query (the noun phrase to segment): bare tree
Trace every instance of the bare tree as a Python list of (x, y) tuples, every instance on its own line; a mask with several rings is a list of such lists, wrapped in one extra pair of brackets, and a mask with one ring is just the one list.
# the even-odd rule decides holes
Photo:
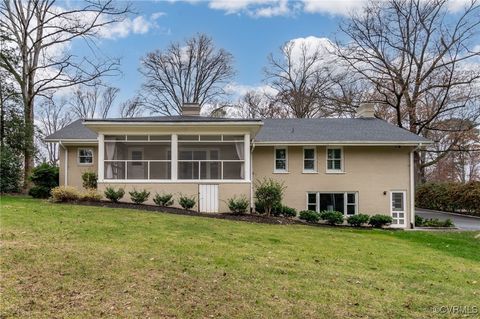
[(39, 142), (46, 151), (47, 159), (51, 164), (58, 164), (59, 155), (58, 154), (58, 145), (51, 143), (46, 143), (42, 140), (47, 136), (50, 135), (64, 127), (70, 123), (72, 119), (68, 106), (67, 100), (64, 98), (58, 100), (51, 97), (42, 99), (40, 106), (40, 110), (38, 113), (38, 121), (36, 127), (38, 132)]
[(199, 34), (181, 43), (175, 42), (170, 44), (165, 50), (157, 50), (146, 55), (141, 62), (141, 72), (145, 78), (143, 85), (143, 95), (145, 106), (153, 112), (168, 115), (181, 113), (181, 106), (185, 103), (197, 103), (201, 105), (213, 102), (225, 94), (224, 86), (234, 75), (232, 54), (223, 49), (217, 49), (212, 39), (204, 34)]
[[(479, 65), (470, 62), (480, 55), (479, 51), (473, 49), (475, 36), (478, 32), (480, 23), (478, 2), (474, 1), (467, 5), (461, 13), (448, 16), (448, 4), (446, 0), (388, 0), (386, 1), (371, 1), (362, 12), (354, 14), (341, 26), (341, 30), (351, 41), (345, 46), (339, 45), (337, 54), (344, 61), (364, 80), (370, 84), (375, 93), (371, 95), (373, 100), (385, 114), (391, 115), (392, 122), (414, 133), (429, 138), (436, 132), (469, 131), (473, 126), (445, 127), (444, 120), (450, 118), (457, 118), (476, 126), (480, 113), (478, 106), (480, 70)], [(424, 180), (426, 168), (436, 163), (455, 147), (456, 141), (452, 139), (452, 143), (440, 152), (434, 152), (435, 156), (423, 156), (418, 152), (414, 153), (418, 180)]]
[(111, 108), (119, 92), (119, 89), (98, 83), (92, 86), (86, 86), (82, 85), (73, 92), (73, 96), (70, 102), (72, 112), (79, 118), (100, 118), (104, 119), (108, 117)]
[[(9, 58), (0, 51), (0, 67), (11, 74), (20, 88), (23, 102), (26, 133), (26, 144), (24, 156), (24, 173), (27, 178), (33, 165), (34, 139), (34, 119), (35, 99), (39, 96), (44, 96), (52, 90), (57, 90), (79, 84), (87, 84), (96, 80), (101, 76), (108, 75), (117, 70), (118, 61), (111, 59), (98, 59), (78, 58), (72, 54), (65, 52), (66, 45), (74, 39), (83, 39), (93, 49), (95, 39), (101, 29), (124, 19), (129, 7), (119, 8), (113, 5), (112, 1), (93, 0), (85, 2), (83, 6), (72, 8), (63, 8), (56, 4), (55, 0), (3, 0), (0, 5), (0, 30), (8, 42), (18, 53), (20, 57), (18, 65), (13, 64)], [(26, 177), (24, 188), (28, 186)]]
[(120, 113), (122, 118), (129, 118), (136, 117), (141, 115), (143, 110), (143, 105), (142, 101), (140, 97), (137, 96), (133, 98), (126, 101), (121, 104), (120, 109)]
[(282, 103), (293, 117), (304, 118), (327, 116), (334, 112), (329, 106), (325, 94), (333, 86), (332, 77), (334, 76), (330, 61), (327, 57), (326, 49), (319, 46), (310, 45), (306, 43), (297, 43), (293, 41), (289, 41), (280, 48), (280, 56), (275, 56), (271, 53), (268, 58), (268, 65), (265, 69), (266, 80), (272, 88), (276, 90), (277, 94), (272, 97), (273, 103)]
[(240, 100), (235, 107), (236, 115), (242, 118), (262, 119), (269, 118), (284, 118), (288, 117), (289, 113), (283, 106), (276, 102), (269, 96), (264, 92), (252, 91), (248, 91)]

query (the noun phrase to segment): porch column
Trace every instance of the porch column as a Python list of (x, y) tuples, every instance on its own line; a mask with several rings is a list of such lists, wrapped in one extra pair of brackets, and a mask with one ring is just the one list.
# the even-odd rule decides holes
[(178, 135), (176, 134), (172, 134), (171, 139), (171, 180), (176, 181), (177, 181), (178, 177), (177, 175), (178, 173)]
[(97, 175), (98, 182), (103, 182), (104, 180), (104, 134), (99, 133), (98, 138), (97, 137), (98, 143), (98, 177)]
[(244, 164), (245, 162), (244, 169), (244, 178), (247, 182), (251, 180), (251, 174), (250, 176), (251, 168), (251, 163), (250, 158), (251, 160), (250, 153), (251, 155), (250, 148), (250, 134), (248, 133), (244, 135)]

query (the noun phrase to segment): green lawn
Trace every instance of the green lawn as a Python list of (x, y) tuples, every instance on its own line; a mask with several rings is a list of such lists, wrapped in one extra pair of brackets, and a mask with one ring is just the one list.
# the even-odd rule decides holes
[(254, 224), (213, 219), (117, 209), (54, 204), (24, 197), (3, 196), (1, 202), (1, 318), (16, 317), (88, 317), (217, 318), (334, 318), (353, 317), (386, 318), (439, 317), (431, 308), (442, 306), (480, 306), (480, 233), (457, 232), (437, 233), (369, 230)]

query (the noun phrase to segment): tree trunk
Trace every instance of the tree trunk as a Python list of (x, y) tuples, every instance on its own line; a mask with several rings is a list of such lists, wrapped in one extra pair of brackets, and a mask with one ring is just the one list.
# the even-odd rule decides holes
[(34, 166), (34, 111), (33, 113), (34, 102), (33, 98), (26, 100), (25, 102), (24, 100), (25, 106), (24, 122), (25, 128), (25, 134), (24, 157), (24, 173), (23, 192), (27, 193), (31, 185), (29, 177)]

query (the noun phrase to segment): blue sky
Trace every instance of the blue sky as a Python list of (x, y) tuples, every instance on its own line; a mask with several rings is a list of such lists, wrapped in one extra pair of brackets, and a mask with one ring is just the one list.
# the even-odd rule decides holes
[[(293, 10), (278, 16), (262, 17), (256, 16), (248, 10), (257, 10), (263, 6), (247, 6), (235, 12), (221, 9), (214, 9), (209, 2), (154, 1), (156, 2), (133, 2), (133, 9), (137, 12), (130, 17), (125, 26), (119, 26), (104, 38), (100, 40), (100, 49), (107, 55), (121, 58), (121, 69), (123, 73), (122, 77), (107, 79), (111, 84), (121, 89), (119, 102), (132, 97), (141, 85), (142, 77), (138, 71), (141, 57), (152, 50), (164, 48), (172, 41), (180, 41), (193, 35), (197, 32), (205, 33), (213, 38), (217, 46), (225, 49), (233, 54), (237, 73), (235, 80), (238, 85), (256, 86), (261, 85), (263, 76), (262, 69), (266, 63), (268, 54), (278, 49), (284, 42), (297, 38), (310, 36), (334, 38), (341, 15), (333, 15), (329, 13), (310, 13), (293, 8), (294, 2), (289, 3)], [(136, 28), (130, 21), (136, 18), (139, 23)]]
[[(132, 1), (134, 13), (121, 23), (102, 30), (99, 46), (102, 52), (109, 56), (121, 58), (121, 70), (123, 74), (119, 77), (107, 79), (108, 83), (121, 89), (118, 103), (133, 97), (142, 84), (142, 77), (138, 70), (141, 58), (153, 50), (166, 48), (171, 41), (181, 41), (199, 32), (211, 36), (218, 47), (224, 48), (233, 54), (237, 75), (234, 81), (237, 87), (259, 87), (262, 83), (263, 75), (262, 68), (266, 65), (268, 53), (277, 51), (281, 45), (287, 41), (312, 36), (319, 38), (335, 39), (341, 37), (338, 28), (339, 22), (352, 11), (358, 11), (369, 0), (301, 0), (297, 1), (277, 0), (177, 0), (160, 1)], [(468, 0), (449, 0), (448, 5), (450, 13), (458, 13)], [(72, 50), (81, 54), (83, 49), (81, 45), (73, 43)], [(74, 6), (76, 1), (64, 0)]]

